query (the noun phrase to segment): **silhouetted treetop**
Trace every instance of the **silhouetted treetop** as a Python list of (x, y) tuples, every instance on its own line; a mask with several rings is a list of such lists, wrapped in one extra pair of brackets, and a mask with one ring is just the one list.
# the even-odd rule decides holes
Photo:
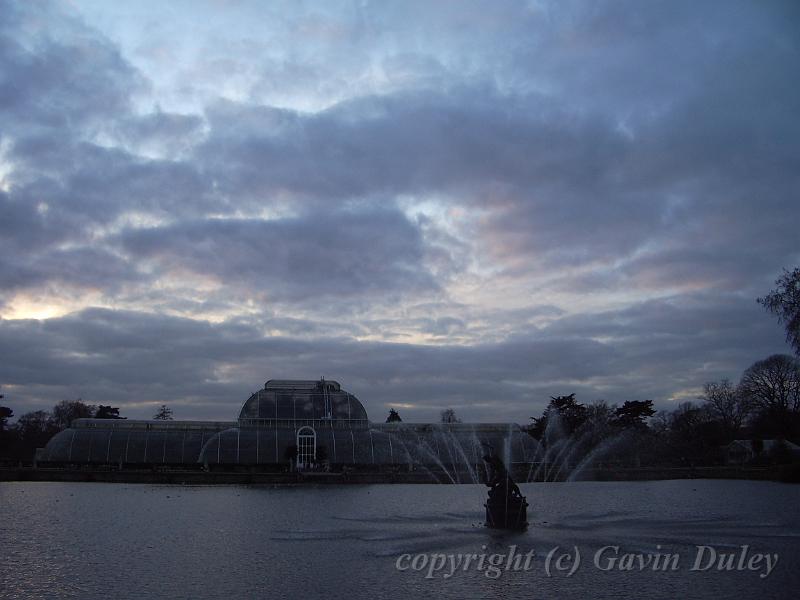
[(63, 400), (54, 406), (52, 414), (52, 418), (58, 429), (65, 429), (70, 426), (71, 422), (76, 419), (83, 418), (93, 418), (96, 412), (96, 406), (85, 404), (80, 398), (72, 401), (68, 400)]
[(119, 408), (109, 406), (99, 405), (95, 414), (93, 418), (102, 419), (125, 419), (119, 415)]
[(742, 428), (752, 411), (753, 404), (747, 396), (736, 386), (727, 379), (723, 379), (717, 382), (709, 382), (705, 384), (703, 394), (699, 399), (704, 400), (712, 415), (718, 419), (729, 439), (733, 439), (734, 435)]
[(17, 432), (22, 443), (31, 448), (43, 447), (46, 443), (60, 428), (57, 422), (56, 422), (47, 411), (38, 410), (21, 415), (15, 424)]
[(785, 326), (787, 342), (791, 345), (797, 355), (800, 355), (800, 268), (796, 268), (792, 271), (784, 270), (783, 275), (775, 281), (777, 287), (764, 297), (758, 298), (757, 302), (763, 305), (765, 309), (777, 316), (778, 320)]
[(800, 410), (800, 361), (789, 355), (776, 354), (755, 363), (743, 373), (740, 383), (741, 392), (747, 396), (756, 405), (777, 414), (784, 414), (790, 411), (796, 412)]
[(456, 415), (455, 411), (451, 408), (447, 408), (441, 412), (440, 417), (442, 423), (460, 423), (461, 421)]
[(152, 419), (159, 420), (173, 420), (173, 412), (170, 408), (165, 405), (161, 405), (157, 412)]
[(641, 428), (646, 427), (646, 419), (654, 415), (653, 402), (650, 400), (636, 401), (625, 401), (622, 406), (616, 409), (614, 415), (614, 421), (616, 425), (625, 428), (632, 428), (630, 427)]
[(572, 394), (554, 397), (551, 395), (549, 404), (540, 418), (531, 417), (533, 424), (529, 430), (530, 435), (538, 439), (542, 439), (550, 423), (555, 419), (557, 419), (561, 427), (568, 436), (576, 431), (586, 420), (587, 416), (587, 410), (586, 406), (577, 402), (575, 398), (575, 393)]

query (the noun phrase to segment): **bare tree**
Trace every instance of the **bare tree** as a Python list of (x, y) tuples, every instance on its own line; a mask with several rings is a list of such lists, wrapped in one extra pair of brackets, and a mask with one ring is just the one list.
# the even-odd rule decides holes
[(614, 418), (615, 412), (617, 409), (617, 405), (610, 405), (604, 400), (598, 400), (586, 406), (586, 423), (590, 424), (593, 429), (600, 428), (607, 429), (611, 424)]
[(157, 420), (173, 420), (173, 414), (172, 410), (165, 405), (162, 405), (152, 419)]
[(783, 275), (775, 283), (777, 287), (766, 296), (756, 299), (758, 303), (762, 304), (767, 310), (777, 316), (779, 321), (785, 326), (787, 342), (791, 345), (797, 355), (800, 355), (800, 268), (796, 268), (792, 271), (784, 270)]
[(441, 423), (460, 423), (461, 421), (456, 415), (454, 410), (451, 408), (447, 408), (441, 412)]
[(585, 413), (585, 419), (582, 425), (582, 435), (586, 440), (590, 447), (594, 447), (604, 439), (608, 437), (614, 433), (613, 423), (615, 418), (615, 413), (617, 409), (616, 405), (609, 406), (607, 402), (603, 400), (598, 400), (586, 406)]
[(705, 401), (708, 408), (714, 416), (718, 419), (729, 436), (735, 435), (742, 427), (751, 413), (753, 406), (748, 396), (735, 386), (729, 380), (725, 378), (717, 382), (709, 382), (704, 385), (704, 393), (698, 398)]
[(688, 401), (679, 404), (670, 414), (670, 429), (673, 431), (680, 431), (689, 432), (700, 424), (708, 421), (711, 417), (708, 411), (703, 407), (698, 406)]
[(751, 401), (761, 408), (776, 414), (785, 414), (789, 412), (796, 412), (800, 410), (800, 362), (795, 358), (789, 355), (780, 355), (776, 354), (755, 363), (744, 372), (740, 384), (741, 391)]
[(70, 426), (72, 421), (79, 418), (92, 418), (95, 414), (96, 410), (96, 406), (85, 404), (80, 398), (74, 401), (64, 400), (55, 405), (52, 412), (52, 419), (58, 429), (64, 429)]
[(658, 435), (664, 435), (669, 432), (671, 423), (671, 415), (670, 411), (660, 410), (655, 413), (650, 422), (651, 429)]
[(48, 412), (39, 410), (21, 415), (14, 426), (22, 442), (32, 454), (34, 449), (38, 447), (43, 447), (52, 436), (59, 431), (60, 427)]

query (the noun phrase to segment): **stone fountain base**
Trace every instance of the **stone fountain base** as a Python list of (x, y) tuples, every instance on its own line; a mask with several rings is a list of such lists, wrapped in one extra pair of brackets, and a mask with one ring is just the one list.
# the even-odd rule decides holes
[(528, 527), (527, 516), (527, 510), (528, 504), (525, 497), (515, 497), (511, 496), (506, 498), (489, 498), (485, 504), (486, 512), (486, 526), (492, 528), (518, 530), (524, 530)]

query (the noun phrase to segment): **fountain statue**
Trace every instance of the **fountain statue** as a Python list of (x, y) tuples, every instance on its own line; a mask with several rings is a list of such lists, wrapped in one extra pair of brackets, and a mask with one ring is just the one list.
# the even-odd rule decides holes
[(487, 478), (486, 485), (490, 488), (485, 506), (486, 510), (486, 520), (485, 525), (491, 528), (522, 530), (527, 529), (527, 501), (510, 475), (501, 459), (496, 455), (493, 448), (487, 444), (483, 444), (489, 449), (483, 458), (487, 468)]

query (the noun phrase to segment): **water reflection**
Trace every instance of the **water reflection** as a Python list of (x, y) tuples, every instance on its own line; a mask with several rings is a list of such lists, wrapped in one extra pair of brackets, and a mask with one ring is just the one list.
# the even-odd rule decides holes
[[(2, 569), (0, 573), (0, 596), (7, 598), (148, 598), (311, 597), (370, 597), (475, 597), (521, 595), (540, 597), (631, 596), (684, 596), (789, 597), (798, 584), (800, 521), (797, 512), (800, 487), (764, 482), (720, 481), (669, 481), (659, 482), (523, 484), (522, 489), (531, 502), (529, 531), (518, 534), (483, 528), (484, 486), (416, 485), (292, 487), (197, 487), (71, 483), (0, 483)], [(542, 571), (507, 572), (494, 581), (473, 570), (447, 579), (425, 579), (421, 573), (395, 570), (395, 561), (400, 554), (505, 552), (513, 544), (519, 552), (534, 551), (539, 558), (554, 546), (577, 547), (589, 554), (612, 543), (632, 552), (648, 552), (657, 547), (684, 554), (697, 544), (736, 548), (743, 544), (781, 554), (780, 562), (769, 578), (760, 580), (749, 573), (613, 573), (581, 568), (572, 578), (548, 578)]]

